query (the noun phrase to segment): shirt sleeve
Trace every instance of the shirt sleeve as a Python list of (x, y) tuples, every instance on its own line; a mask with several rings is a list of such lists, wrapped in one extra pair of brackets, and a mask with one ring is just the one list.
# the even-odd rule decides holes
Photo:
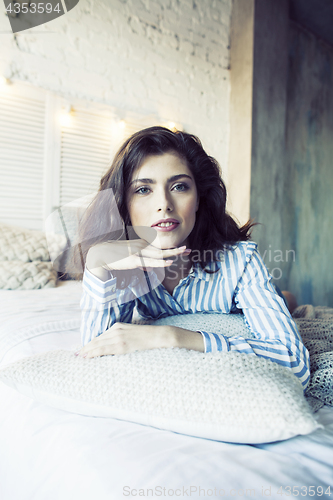
[(105, 282), (102, 281), (94, 275), (86, 268), (84, 273), (82, 282), (83, 292), (80, 303), (81, 311), (81, 340), (84, 345), (107, 330), (116, 322), (123, 322), (130, 323), (132, 318), (136, 297), (130, 288), (120, 290), (116, 288), (116, 278), (112, 278)]
[(245, 317), (245, 321), (255, 338), (248, 339), (241, 336), (229, 337), (214, 333), (202, 332), (205, 344), (205, 352), (234, 351), (255, 355), (266, 358), (283, 366), (291, 369), (301, 382), (305, 391), (308, 384), (310, 375), (309, 362), (309, 354), (302, 341), (296, 325), (289, 312), (284, 300), (277, 294), (274, 286), (271, 281), (272, 277), (269, 273), (257, 249), (255, 249), (247, 256), (245, 268), (239, 279), (234, 295), (234, 301), (237, 308), (242, 310)]

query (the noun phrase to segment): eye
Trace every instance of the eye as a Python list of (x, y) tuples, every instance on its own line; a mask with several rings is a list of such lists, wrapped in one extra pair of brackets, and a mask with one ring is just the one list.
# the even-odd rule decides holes
[(144, 186), (143, 186), (139, 188), (135, 191), (136, 194), (140, 194), (142, 195), (149, 194), (147, 193), (151, 190), (148, 187)]
[(175, 185), (174, 185), (172, 189), (174, 189), (176, 191), (181, 191), (179, 192), (186, 191), (190, 188), (189, 187), (186, 183), (179, 183)]

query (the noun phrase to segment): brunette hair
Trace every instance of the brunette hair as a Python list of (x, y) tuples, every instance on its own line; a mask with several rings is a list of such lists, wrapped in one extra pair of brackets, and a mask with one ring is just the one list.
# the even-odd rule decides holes
[[(113, 194), (121, 217), (124, 223), (124, 229), (131, 224), (128, 211), (126, 198), (131, 180), (134, 172), (149, 155), (160, 155), (170, 152), (178, 154), (181, 159), (185, 160), (194, 177), (199, 200), (199, 207), (197, 212), (195, 225), (188, 239), (188, 247), (192, 249), (192, 255), (197, 255), (197, 260), (203, 269), (208, 263), (204, 257), (209, 249), (210, 256), (209, 261), (219, 259), (212, 256), (228, 246), (250, 238), (250, 229), (254, 224), (251, 220), (241, 227), (236, 222), (226, 211), (226, 188), (221, 176), (218, 162), (205, 152), (200, 141), (196, 136), (180, 131), (172, 131), (163, 127), (155, 126), (139, 131), (128, 138), (118, 151), (109, 169), (100, 182), (99, 192), (87, 209), (80, 223), (79, 232), (79, 239), (82, 243), (75, 247), (72, 259), (68, 267), (68, 272), (73, 275), (73, 264), (75, 269), (80, 261), (82, 271), (89, 248), (95, 244), (112, 239), (120, 239), (122, 231), (112, 226), (112, 209), (110, 203), (106, 205), (99, 194), (106, 190)], [(106, 233), (105, 227), (109, 228)]]

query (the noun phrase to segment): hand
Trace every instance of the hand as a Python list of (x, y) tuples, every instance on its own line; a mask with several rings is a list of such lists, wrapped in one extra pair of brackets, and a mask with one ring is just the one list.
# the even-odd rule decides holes
[(81, 350), (78, 354), (83, 357), (90, 358), (106, 355), (121, 354), (157, 348), (184, 347), (184, 348), (204, 352), (204, 342), (200, 333), (173, 326), (138, 325), (118, 322), (114, 324), (111, 328), (92, 340), (85, 346)]
[(162, 250), (149, 244), (146, 240), (140, 239), (134, 240), (121, 240), (97, 244), (89, 250), (87, 257), (87, 268), (94, 273), (94, 269), (102, 268), (109, 271), (116, 270), (126, 270), (140, 268), (156, 268), (169, 266), (174, 262), (169, 258), (175, 257), (181, 254), (187, 255), (191, 252), (184, 246), (178, 248)]
[(102, 334), (90, 341), (87, 345), (83, 347), (79, 353), (80, 356), (90, 358), (98, 356), (118, 354), (126, 354), (132, 352), (164, 347), (173, 347), (175, 343), (174, 327), (168, 326), (141, 325), (117, 322)]

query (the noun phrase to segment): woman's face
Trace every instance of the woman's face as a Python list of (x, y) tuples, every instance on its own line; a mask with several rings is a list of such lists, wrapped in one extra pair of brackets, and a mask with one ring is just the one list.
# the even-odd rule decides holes
[(136, 233), (140, 238), (147, 239), (147, 233), (142, 226), (153, 228), (156, 232), (156, 237), (153, 242), (150, 237), (150, 243), (161, 249), (174, 248), (187, 244), (187, 239), (194, 227), (196, 218), (196, 213), (199, 204), (196, 186), (193, 175), (184, 160), (175, 153), (171, 152), (160, 155), (152, 155), (147, 157), (139, 168), (133, 174), (127, 197), (127, 205), (131, 223)]

